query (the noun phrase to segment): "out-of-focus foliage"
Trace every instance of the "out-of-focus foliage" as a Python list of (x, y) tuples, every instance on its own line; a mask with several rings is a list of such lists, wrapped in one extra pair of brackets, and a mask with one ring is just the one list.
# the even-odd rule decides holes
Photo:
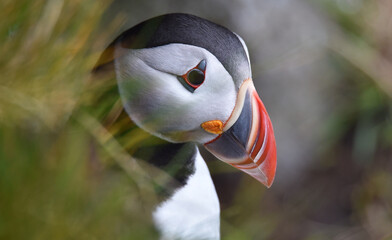
[[(128, 170), (133, 171), (131, 162), (121, 159), (121, 151), (109, 144), (97, 117), (104, 106), (98, 106), (93, 112), (88, 107), (104, 87), (89, 83), (90, 72), (102, 50), (112, 36), (110, 28), (103, 30), (99, 28), (101, 17), (108, 5), (108, 1), (51, 0), (23, 1), (1, 1), (0, 42), (0, 70), (1, 74), (0, 89), (0, 239), (149, 239), (156, 236), (156, 231), (151, 227), (149, 216), (144, 214), (143, 205), (139, 198), (143, 196), (135, 183), (135, 178), (130, 176)], [(148, 192), (148, 186), (141, 192)]]
[(331, 123), (328, 136), (331, 141), (324, 162), (328, 166), (324, 169), (346, 172), (344, 177), (343, 186), (349, 193), (346, 200), (349, 205), (345, 207), (348, 226), (362, 228), (365, 233), (362, 238), (383, 239), (392, 238), (392, 177), (391, 173), (392, 169), (392, 1), (379, 1), (337, 1), (337, 6), (326, 2), (322, 5), (329, 9), (328, 13), (337, 23), (340, 28), (329, 45), (332, 52), (331, 60), (339, 73), (341, 82), (337, 87), (339, 96), (336, 109), (331, 118)]
[[(109, 2), (71, 0), (5, 1), (0, 2), (1, 15), (0, 34), (0, 239), (154, 239), (157, 235), (150, 223), (150, 219), (144, 210), (154, 187), (144, 174), (142, 168), (122, 148), (101, 125), (100, 120), (111, 113), (118, 100), (116, 94), (104, 104), (95, 104), (112, 86), (90, 81), (90, 72), (101, 51), (120, 29), (117, 12), (105, 12), (110, 22), (100, 22)], [(298, 178), (282, 187), (266, 190), (252, 179), (228, 166), (216, 161), (209, 162), (222, 201), (222, 239), (388, 239), (392, 236), (392, 2), (388, 0), (320, 0), (307, 2), (327, 23), (327, 62), (319, 63), (328, 65), (335, 80), (325, 93), (333, 104), (328, 118), (323, 120), (323, 129), (308, 129), (322, 136), (323, 142), (316, 150), (311, 167), (305, 169)], [(133, 20), (139, 17), (143, 20), (155, 15), (160, 8), (173, 12), (169, 5), (181, 5), (183, 1), (168, 0), (160, 2), (133, 2), (151, 11), (130, 12), (126, 18)], [(223, 24), (227, 13), (241, 10), (241, 4), (222, 2), (222, 10), (212, 15)], [(144, 138), (141, 132), (132, 132), (127, 144), (132, 145)], [(199, 1), (195, 14), (205, 17), (199, 12), (209, 10), (209, 2)], [(285, 182), (284, 175), (276, 181)], [(275, 105), (267, 105), (268, 110), (273, 109)], [(226, 21), (241, 22), (235, 18)], [(254, 73), (262, 68), (254, 68)]]
[(336, 1), (318, 1), (317, 8), (330, 21), (329, 38), (327, 42), (330, 63), (336, 79), (333, 89), (327, 90), (333, 105), (330, 116), (325, 122), (324, 137), (325, 141), (318, 151), (318, 159), (313, 160), (318, 163), (304, 175), (297, 185), (274, 199), (276, 212), (284, 213), (278, 217), (278, 226), (271, 239), (289, 239), (293, 236), (303, 239), (390, 239), (392, 235), (392, 130), (392, 1), (354, 1), (338, 0)]

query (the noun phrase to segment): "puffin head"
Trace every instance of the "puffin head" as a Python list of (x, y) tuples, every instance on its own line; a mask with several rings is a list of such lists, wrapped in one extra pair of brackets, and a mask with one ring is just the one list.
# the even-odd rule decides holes
[(186, 14), (167, 14), (147, 20), (124, 32), (109, 45), (99, 61), (98, 68), (103, 68), (109, 63), (113, 65), (123, 105), (130, 118), (141, 128), (156, 136), (171, 142), (196, 142), (205, 146), (207, 150), (223, 161), (249, 174), (269, 187), (273, 182), (276, 166), (276, 148), (272, 124), (265, 108), (256, 91), (251, 78), (251, 70), (247, 47), (242, 39), (236, 34), (223, 27), (201, 18)]

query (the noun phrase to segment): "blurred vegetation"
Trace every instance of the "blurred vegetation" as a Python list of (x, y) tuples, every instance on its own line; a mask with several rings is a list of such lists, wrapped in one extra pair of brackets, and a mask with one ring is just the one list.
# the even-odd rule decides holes
[(91, 84), (89, 80), (91, 70), (103, 48), (112, 37), (110, 28), (103, 31), (99, 28), (101, 17), (110, 1), (49, 0), (45, 1), (1, 1), (0, 6), (2, 13), (0, 24), (0, 69), (1, 73), (0, 96), (0, 239), (148, 239), (156, 236), (156, 232), (149, 223), (150, 219), (144, 212), (134, 177), (130, 177), (129, 172), (136, 172), (131, 161), (127, 161), (105, 137), (98, 118), (100, 111), (104, 111), (105, 106), (96, 106), (95, 112), (91, 109), (93, 99), (105, 86)]
[[(112, 140), (113, 132), (107, 131), (100, 123), (114, 113), (119, 100), (116, 94), (111, 95), (106, 103), (97, 105), (96, 101), (113, 89), (111, 84), (91, 82), (90, 73), (101, 51), (117, 31), (121, 17), (116, 16), (110, 24), (99, 22), (110, 1), (76, 0), (16, 1), (2, 0), (0, 4), (2, 10), (0, 33), (0, 239), (155, 239), (157, 234), (150, 223), (146, 200), (152, 197), (157, 184), (145, 175), (142, 167), (124, 151), (123, 145), (132, 145), (144, 140), (143, 133), (131, 130), (125, 143)], [(328, 63), (333, 69), (336, 81), (328, 93), (335, 106), (325, 124), (324, 135), (325, 143), (319, 148), (315, 166), (307, 171), (303, 177), (282, 192), (263, 189), (249, 177), (236, 182), (240, 173), (225, 165), (211, 161), (209, 167), (217, 165), (215, 179), (220, 187), (218, 191), (223, 194), (222, 186), (235, 191), (232, 195), (222, 197), (222, 239), (392, 239), (392, 11), (392, 2), (387, 0), (337, 1), (319, 0), (311, 3), (330, 23), (328, 47)], [(226, 174), (231, 174), (223, 183), (218, 179)]]
[(279, 228), (271, 235), (273, 239), (304, 239), (392, 239), (392, 94), (392, 2), (380, 0), (376, 1), (327, 1), (321, 0), (316, 3), (312, 2), (330, 23), (329, 36), (327, 44), (329, 62), (336, 77), (333, 88), (327, 93), (334, 106), (331, 110), (331, 115), (326, 121), (324, 132), (324, 142), (318, 151), (319, 158), (314, 160), (318, 163), (293, 187), (285, 193), (277, 194), (273, 200), (277, 212), (285, 212), (278, 216), (277, 225), (285, 227)]

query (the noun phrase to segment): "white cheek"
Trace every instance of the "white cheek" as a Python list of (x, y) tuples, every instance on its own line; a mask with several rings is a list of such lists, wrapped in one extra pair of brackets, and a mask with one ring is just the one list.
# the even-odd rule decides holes
[[(226, 121), (229, 117), (234, 106), (236, 98), (235, 86), (231, 77), (221, 64), (212, 54), (205, 50), (197, 47), (180, 44), (169, 45), (150, 49), (132, 50), (118, 58), (115, 65), (121, 97), (128, 113), (139, 126), (152, 133), (167, 140), (176, 142), (187, 141), (195, 141), (204, 143), (216, 137), (215, 135), (205, 132), (199, 125), (205, 121), (216, 120)], [(204, 83), (192, 93), (184, 88), (175, 75), (181, 75), (198, 64), (203, 59), (207, 60), (207, 69)], [(185, 59), (180, 53), (187, 55)], [(154, 53), (159, 57), (153, 58)]]

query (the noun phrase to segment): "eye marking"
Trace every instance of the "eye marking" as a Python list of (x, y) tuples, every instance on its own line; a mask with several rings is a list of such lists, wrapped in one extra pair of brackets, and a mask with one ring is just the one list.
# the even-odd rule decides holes
[(205, 79), (206, 64), (206, 60), (203, 59), (197, 66), (189, 70), (188, 72), (181, 76), (178, 76), (178, 78), (182, 84), (185, 88), (193, 93), (200, 85), (202, 85)]
[(186, 80), (192, 87), (196, 88), (202, 84), (204, 80), (204, 74), (201, 70), (197, 69), (192, 69), (187, 73), (185, 81)]

